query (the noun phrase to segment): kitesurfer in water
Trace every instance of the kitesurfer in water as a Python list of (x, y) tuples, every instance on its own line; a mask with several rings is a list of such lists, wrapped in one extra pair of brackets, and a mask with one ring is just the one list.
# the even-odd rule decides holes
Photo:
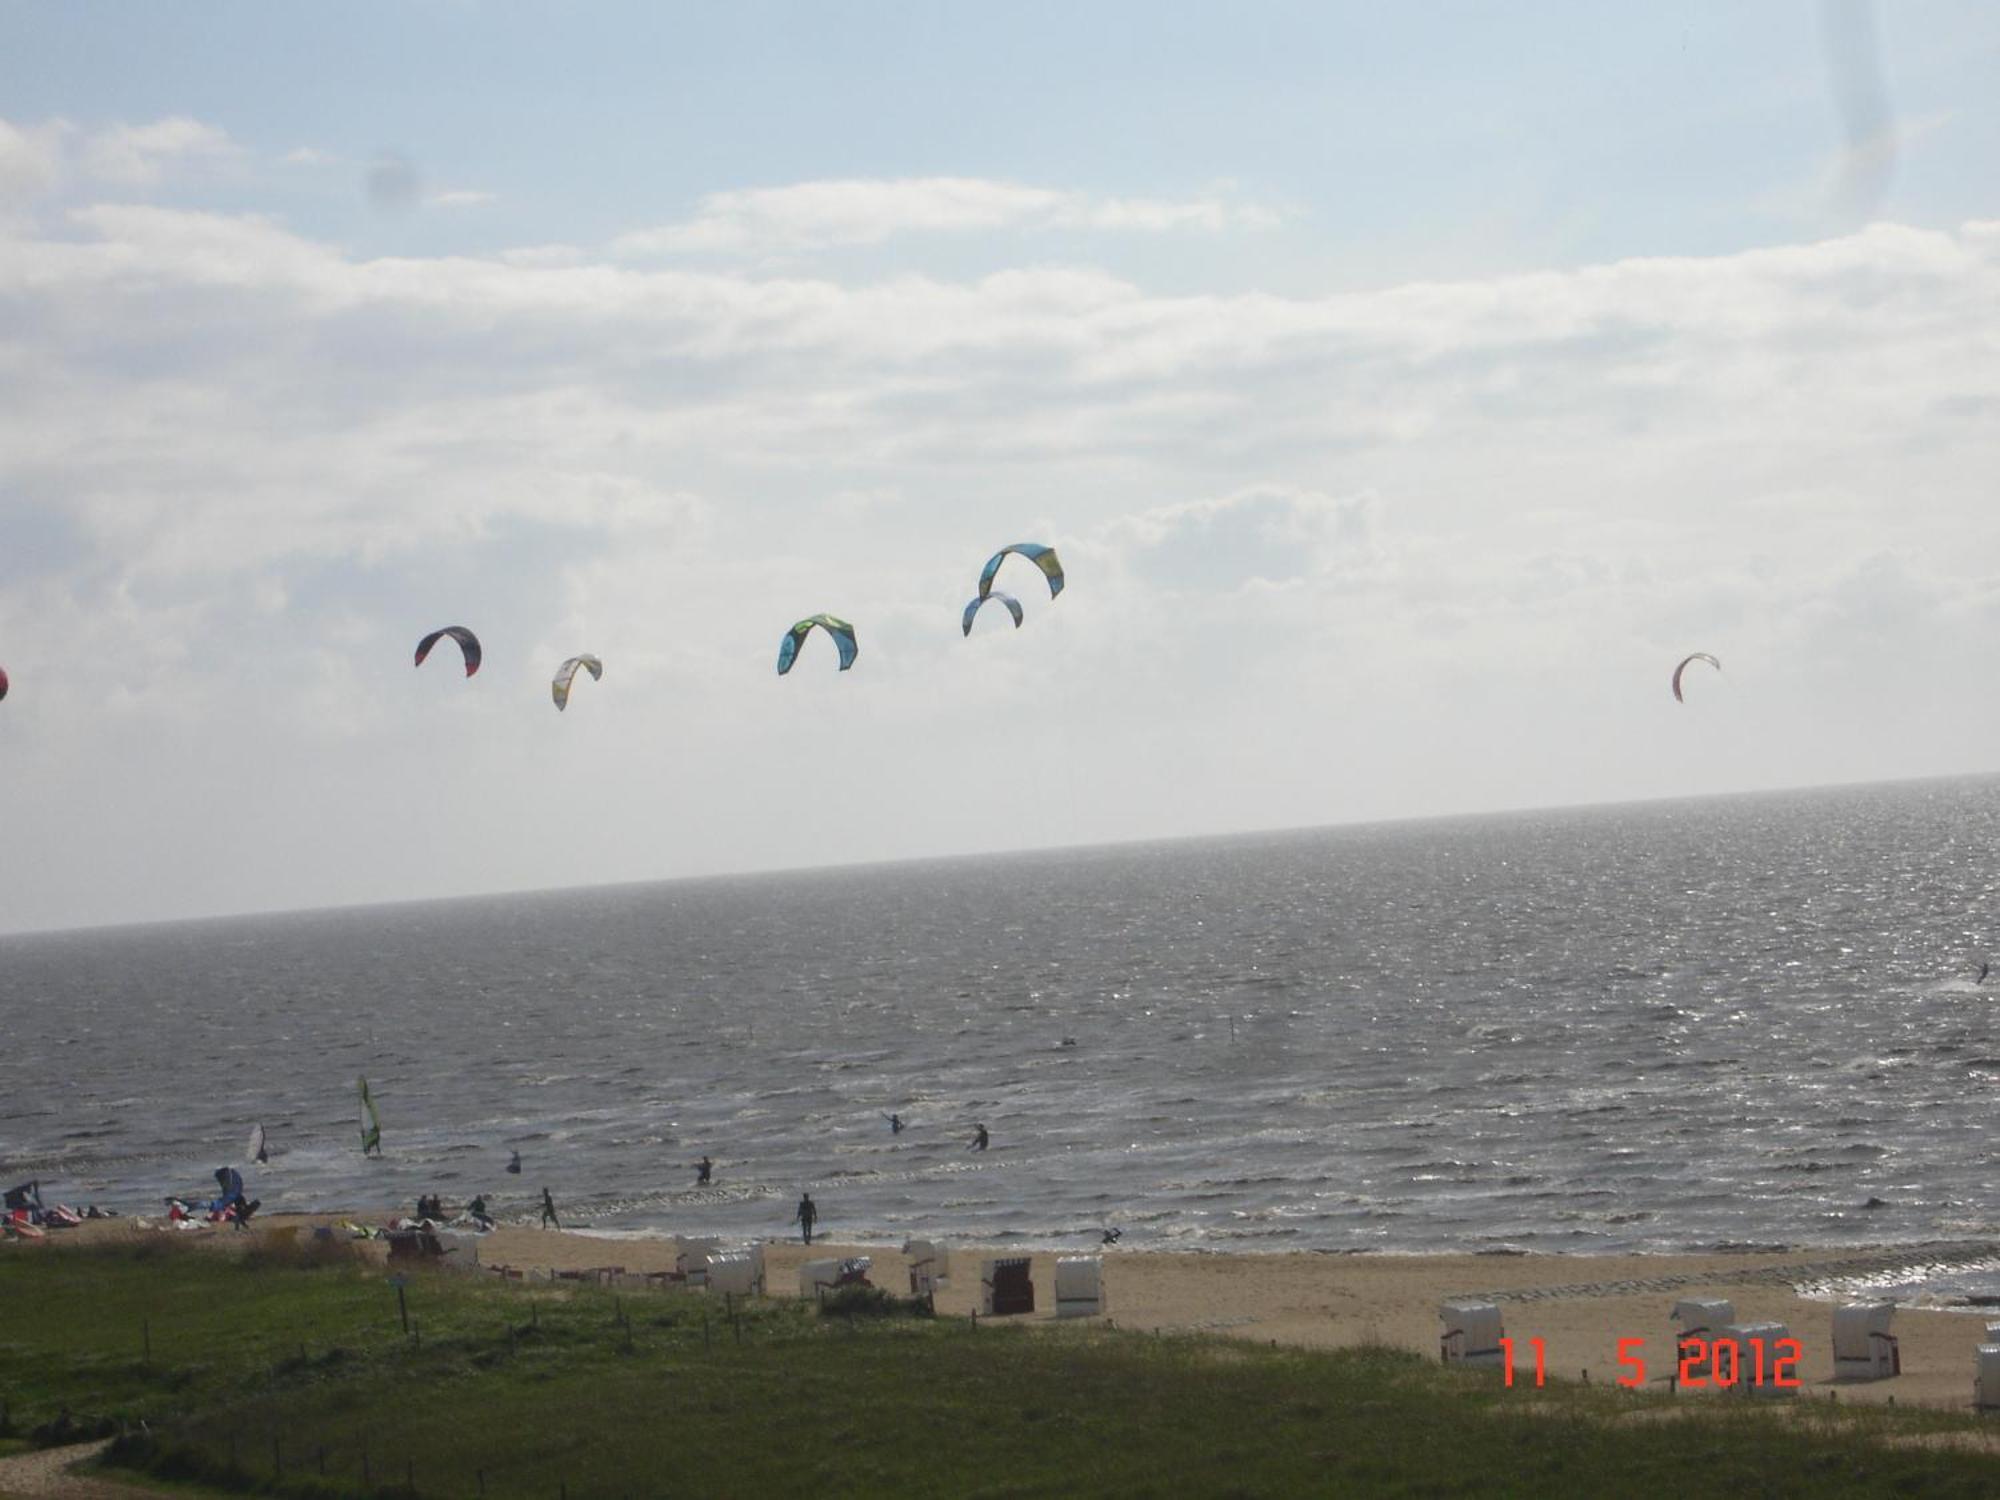
[(898, 1113), (890, 1113), (884, 1117), (891, 1126), (892, 1135), (899, 1134), (905, 1126)]
[(560, 1231), (560, 1224), (550, 1190), (546, 1187), (542, 1190), (541, 1227), (548, 1228), (551, 1224)]
[(818, 1211), (809, 1194), (803, 1194), (795, 1214), (795, 1222), (800, 1225), (804, 1244), (809, 1246), (812, 1241), (813, 1229), (818, 1217)]
[(505, 1169), (509, 1174), (520, 1175), (522, 1169), (520, 1154), (517, 1149), (511, 1153), (510, 1160)]
[(977, 1151), (984, 1151), (988, 1149), (989, 1143), (989, 1134), (986, 1127), (981, 1123), (976, 1125), (976, 1133), (971, 1145), (971, 1149)]
[(1977, 977), (1976, 983), (1983, 985), (1988, 977), (1992, 967), (1990, 961), (1986, 961), (1981, 964), (1979, 973)]
[(704, 1156), (696, 1166), (697, 1174), (696, 1185), (707, 1185), (711, 1184), (712, 1162), (708, 1156)]

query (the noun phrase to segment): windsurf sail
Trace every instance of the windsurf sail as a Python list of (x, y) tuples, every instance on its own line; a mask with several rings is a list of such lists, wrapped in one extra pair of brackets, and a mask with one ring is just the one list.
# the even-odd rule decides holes
[(257, 1122), (253, 1127), (247, 1142), (246, 1155), (249, 1160), (259, 1163), (267, 1163), (269, 1159), (266, 1132), (262, 1124)]
[(362, 1147), (364, 1155), (381, 1153), (379, 1117), (365, 1076), (359, 1079), (360, 1128)]

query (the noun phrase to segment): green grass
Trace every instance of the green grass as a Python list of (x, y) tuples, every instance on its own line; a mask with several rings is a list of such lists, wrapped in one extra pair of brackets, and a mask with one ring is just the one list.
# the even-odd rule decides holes
[[(1667, 1398), (1572, 1386), (1506, 1391), (1487, 1375), (1453, 1371), (1383, 1348), (1309, 1353), (1198, 1337), (1159, 1338), (1078, 1326), (996, 1326), (898, 1316), (823, 1318), (787, 1301), (752, 1305), (736, 1331), (702, 1295), (518, 1287), (442, 1275), (418, 1276), (407, 1290), (422, 1341), (404, 1336), (380, 1268), (260, 1263), (164, 1245), (151, 1253), (74, 1251), (0, 1257), (0, 1395), (24, 1430), (61, 1408), (149, 1424), (154, 1439), (124, 1447), (124, 1460), (163, 1475), (305, 1495), (400, 1494), (407, 1473), (420, 1494), (506, 1497), (705, 1495), (1449, 1495), (1740, 1494), (1985, 1496), (2000, 1492), (2000, 1459), (1883, 1441), (1920, 1432), (1992, 1427), (1953, 1413)], [(152, 1361), (140, 1360), (140, 1327), (151, 1321)]]

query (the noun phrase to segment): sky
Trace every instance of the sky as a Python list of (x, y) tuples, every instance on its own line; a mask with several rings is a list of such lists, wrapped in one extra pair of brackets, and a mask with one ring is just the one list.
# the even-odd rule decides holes
[[(1938, 1), (1678, 5), (477, 3), (159, 6), (0, 3), (0, 670), (0, 932), (2000, 769), (2000, 95), (2000, 10)], [(1000, 574), (1026, 612), (958, 624), (988, 554), (1017, 540), (1055, 545), (1069, 576), (1059, 600), (1016, 558)], [(862, 650), (849, 673), (816, 638), (787, 677), (772, 670), (785, 628), (819, 610), (854, 621)], [(486, 665), (468, 680), (445, 650), (413, 671), (417, 637), (447, 623), (478, 631)], [(605, 663), (558, 714), (548, 678), (583, 650)], [(1721, 660), (1674, 702), (1668, 674), (1693, 650)]]

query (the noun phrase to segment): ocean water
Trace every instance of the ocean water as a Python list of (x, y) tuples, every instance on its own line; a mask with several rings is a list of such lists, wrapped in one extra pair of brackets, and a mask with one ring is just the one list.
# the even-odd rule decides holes
[[(47, 1198), (148, 1212), (169, 1192), (201, 1193), (261, 1120), (277, 1154), (245, 1175), (267, 1207), (366, 1209), (485, 1192), (503, 1217), (530, 1216), (545, 1184), (566, 1217), (599, 1228), (753, 1236), (784, 1233), (800, 1190), (811, 1190), (834, 1236), (893, 1240), (912, 1232), (1037, 1245), (1083, 1245), (1114, 1224), (1130, 1246), (1228, 1249), (1613, 1251), (1751, 1244), (1846, 1245), (2000, 1236), (1991, 1127), (2000, 1093), (2000, 979), (1976, 984), (1979, 961), (2000, 951), (2000, 779), (1974, 779), (1374, 826), (0, 939), (0, 1177), (43, 1180)], [(354, 1092), (365, 1073), (381, 1106), (385, 1157), (359, 1155)], [(717, 1161), (714, 1187), (691, 1186), (703, 1153)]]

